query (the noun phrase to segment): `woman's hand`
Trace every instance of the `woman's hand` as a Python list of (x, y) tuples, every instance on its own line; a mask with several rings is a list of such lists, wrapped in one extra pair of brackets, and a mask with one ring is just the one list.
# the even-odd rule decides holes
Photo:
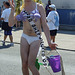
[(15, 10), (15, 5), (13, 1), (14, 0), (8, 0), (12, 9)]
[(49, 44), (49, 48), (50, 46), (51, 50), (55, 50), (57, 48), (55, 47), (59, 45), (55, 44), (51, 43), (53, 44)]

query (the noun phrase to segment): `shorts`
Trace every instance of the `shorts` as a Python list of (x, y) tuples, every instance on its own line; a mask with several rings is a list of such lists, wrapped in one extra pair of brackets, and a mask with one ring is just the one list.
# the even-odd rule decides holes
[(56, 36), (57, 34), (57, 30), (50, 30), (50, 35), (52, 36)]
[(12, 35), (12, 30), (6, 31), (5, 29), (4, 31), (4, 35)]

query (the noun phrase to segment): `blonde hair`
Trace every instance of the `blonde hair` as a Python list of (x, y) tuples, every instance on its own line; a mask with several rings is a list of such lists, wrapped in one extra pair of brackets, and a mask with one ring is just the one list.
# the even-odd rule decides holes
[[(22, 0), (16, 0), (16, 6), (15, 15), (16, 17), (19, 13), (20, 15), (20, 13), (23, 9), (25, 4), (24, 1), (25, 0), (20, 1)], [(40, 0), (32, 0), (35, 2), (42, 4), (42, 1)], [(20, 6), (20, 2), (22, 2), (22, 6)]]
[[(21, 5), (20, 10), (22, 10), (23, 9), (25, 4), (24, 5), (24, 0), (22, 0), (22, 7)], [(32, 0), (35, 2), (42, 4), (42, 1), (40, 0)]]

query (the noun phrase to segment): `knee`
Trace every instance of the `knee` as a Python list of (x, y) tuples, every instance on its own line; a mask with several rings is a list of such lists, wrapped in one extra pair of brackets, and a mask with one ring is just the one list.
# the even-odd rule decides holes
[(35, 63), (30, 61), (28, 61), (28, 65), (29, 69), (33, 69), (31, 68), (35, 67)]
[(26, 69), (28, 66), (27, 62), (23, 62), (22, 65), (22, 69)]

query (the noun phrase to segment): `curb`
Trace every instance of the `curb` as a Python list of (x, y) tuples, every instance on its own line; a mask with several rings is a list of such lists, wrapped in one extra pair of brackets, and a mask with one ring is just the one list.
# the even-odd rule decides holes
[(59, 30), (71, 31), (75, 31), (75, 25), (60, 25)]

